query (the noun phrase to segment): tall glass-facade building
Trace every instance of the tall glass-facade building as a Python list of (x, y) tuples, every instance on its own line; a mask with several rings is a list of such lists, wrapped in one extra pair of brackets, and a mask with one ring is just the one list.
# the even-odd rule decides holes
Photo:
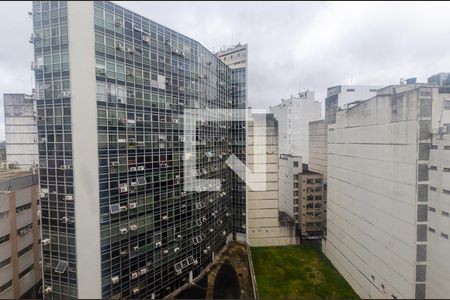
[[(110, 2), (34, 1), (33, 6), (33, 40), (35, 57), (32, 67), (35, 71), (39, 146), (39, 167), (42, 227), (43, 290), (46, 298), (164, 298), (199, 275), (240, 226), (240, 234), (245, 235), (245, 197), (239, 201), (233, 197), (237, 180), (224, 162), (232, 152), (240, 151), (241, 158), (246, 149), (233, 147), (233, 141), (238, 140), (245, 145), (244, 124), (237, 132), (230, 122), (199, 122), (196, 127), (196, 167), (190, 175), (203, 179), (221, 179), (222, 190), (218, 191), (183, 191), (184, 176), (183, 160), (193, 158), (183, 152), (184, 109), (229, 109), (246, 107), (246, 96), (236, 98), (236, 79), (239, 74), (196, 41)], [(235, 226), (236, 214), (241, 221)]]

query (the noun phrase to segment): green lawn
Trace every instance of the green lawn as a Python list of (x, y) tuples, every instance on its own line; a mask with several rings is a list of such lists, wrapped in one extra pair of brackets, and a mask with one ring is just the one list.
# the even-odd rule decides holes
[(259, 295), (260, 299), (303, 299), (307, 298), (312, 299), (360, 299), (357, 295), (346, 281), (338, 272), (327, 258), (317, 249), (298, 246), (288, 246), (284, 247), (265, 247), (251, 248), (253, 262)]

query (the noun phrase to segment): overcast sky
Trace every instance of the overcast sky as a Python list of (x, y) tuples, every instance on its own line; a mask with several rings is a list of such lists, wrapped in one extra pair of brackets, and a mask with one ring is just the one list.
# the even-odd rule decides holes
[[(240, 42), (249, 44), (249, 100), (252, 107), (267, 108), (290, 96), (307, 89), (315, 91), (318, 100), (323, 101), (327, 87), (342, 84), (367, 84), (380, 85), (397, 84), (400, 78), (416, 77), (424, 83), (429, 75), (450, 70), (450, 3), (408, 2), (397, 3), (287, 2), (132, 2), (115, 1), (119, 4), (159, 23), (195, 39), (211, 50), (216, 50), (222, 46)], [(31, 2), (0, 2), (0, 94), (14, 92), (30, 93), (32, 73), (29, 68), (32, 57), (32, 48), (28, 41), (33, 26), (27, 12), (31, 10)], [(3, 109), (0, 109), (0, 140), (4, 140)], [(0, 105), (3, 107), (3, 96)]]

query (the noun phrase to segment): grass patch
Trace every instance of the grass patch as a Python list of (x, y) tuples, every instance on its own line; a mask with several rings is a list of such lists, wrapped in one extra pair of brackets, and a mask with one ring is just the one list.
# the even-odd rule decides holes
[(346, 281), (338, 272), (327, 258), (318, 249), (299, 246), (287, 246), (285, 247), (265, 247), (251, 248), (253, 263), (255, 271), (259, 295), (261, 299), (341, 299), (360, 299), (357, 295)]

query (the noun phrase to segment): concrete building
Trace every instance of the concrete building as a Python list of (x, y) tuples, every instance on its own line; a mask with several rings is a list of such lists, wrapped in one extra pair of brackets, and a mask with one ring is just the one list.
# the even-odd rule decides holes
[[(336, 112), (336, 124), (330, 124), (328, 128), (328, 171), (327, 235), (323, 247), (325, 254), (362, 298), (422, 298), (449, 294), (441, 292), (442, 282), (435, 279), (445, 273), (447, 257), (438, 255), (448, 241), (443, 234), (447, 234), (449, 227), (435, 228), (436, 244), (427, 232), (428, 224), (428, 201), (436, 201), (432, 193), (437, 192), (442, 197), (449, 196), (442, 190), (432, 190), (431, 181), (440, 180), (429, 174), (431, 139), (431, 129), (440, 127), (448, 116), (445, 109), (450, 94), (441, 94), (437, 86), (418, 84), (386, 87), (378, 90), (377, 95), (348, 109)], [(441, 214), (440, 209), (436, 207), (436, 214)]]
[(340, 109), (345, 109), (349, 105), (356, 102), (366, 100), (376, 95), (377, 89), (381, 88), (381, 86), (354, 85), (338, 85), (327, 89), (327, 97), (325, 100), (325, 120), (330, 123), (335, 123), (336, 112)]
[(327, 178), (328, 134), (328, 122), (325, 120), (318, 120), (320, 121), (310, 122), (309, 125), (309, 148), (310, 162), (308, 166), (309, 170), (323, 175), (323, 183), (322, 192), (323, 190), (322, 199), (323, 197), (322, 206), (322, 220), (323, 218), (322, 230), (324, 234), (326, 233), (327, 203)]
[(299, 209), (298, 205), (299, 199), (299, 175), (302, 171), (302, 158), (298, 156), (294, 156), (285, 154), (281, 154), (278, 159), (279, 165), (279, 174), (278, 178), (279, 184), (279, 207), (280, 211), (284, 212), (288, 215), (294, 220), (298, 223), (298, 219)]
[(427, 265), (426, 274), (427, 278), (426, 291), (426, 297), (431, 299), (446, 298), (450, 295), (450, 287), (447, 279), (450, 278), (450, 243), (449, 239), (450, 233), (450, 137), (450, 104), (443, 112), (443, 121), (447, 123), (438, 124), (437, 130), (433, 130), (433, 134), (431, 138), (431, 145), (429, 171), (428, 212), (428, 226)]
[[(196, 139), (185, 140), (184, 124), (195, 120), (185, 115), (185, 109), (234, 109), (242, 95), (233, 95), (233, 71), (214, 54), (194, 40), (113, 3), (105, 1), (63, 1), (59, 2), (33, 1), (33, 41), (35, 58), (32, 66), (35, 72), (39, 144), (39, 167), (42, 219), (42, 239), (48, 241), (43, 247), (43, 290), (46, 298), (165, 298), (194, 281), (214, 261), (214, 257), (236, 233), (233, 218), (233, 173), (224, 163), (233, 149), (234, 132), (224, 122), (204, 122), (196, 127)], [(198, 186), (197, 191), (186, 191), (183, 183), (192, 178), (221, 179), (221, 191), (207, 191), (205, 186)], [(193, 142), (197, 153), (184, 153), (186, 142)], [(194, 167), (185, 170), (183, 162), (195, 158)]]
[(314, 92), (310, 91), (307, 91), (299, 94), (299, 97), (292, 97), (286, 100), (282, 99), (282, 103), (272, 107), (270, 107), (270, 112), (272, 112), (277, 120), (279, 125), (279, 154), (291, 154), (295, 156), (301, 156), (303, 163), (309, 163), (309, 153), (308, 124), (309, 122), (319, 120), (321, 117), (321, 103), (315, 100)]
[(326, 179), (327, 171), (327, 160), (328, 138), (328, 123), (324, 120), (318, 120), (320, 121), (309, 122), (309, 160), (308, 169), (314, 172), (322, 174)]
[(41, 278), (41, 267), (39, 263), (40, 255), (40, 246), (39, 242), (40, 238), (38, 212), (39, 212), (38, 195), (38, 180), (37, 175), (22, 171), (13, 171), (11, 170), (0, 173), (0, 299), (18, 299), (23, 296), (26, 292), (33, 288), (37, 289), (37, 285)]
[[(247, 44), (243, 45), (239, 44), (216, 53), (216, 56), (231, 69), (232, 75), (232, 95), (233, 107), (242, 110), (240, 113), (243, 121), (236, 121), (231, 123), (232, 129), (232, 151), (236, 156), (240, 160), (244, 163), (246, 162), (246, 116), (245, 109), (247, 109), (247, 103), (248, 61), (248, 48)], [(233, 231), (236, 235), (236, 240), (246, 241), (246, 217), (244, 213), (246, 212), (246, 189), (245, 180), (240, 179), (237, 174), (233, 174), (232, 194), (233, 226)]]
[(36, 167), (38, 162), (38, 148), (37, 139), (36, 116), (36, 110), (34, 97), (26, 94), (4, 94), (5, 137), (6, 139), (6, 159), (8, 164), (12, 167), (28, 170), (32, 167)]
[(280, 220), (280, 208), (278, 198), (278, 138), (277, 121), (272, 114), (252, 114), (248, 122), (248, 128), (247, 166), (250, 171), (254, 173), (254, 177), (247, 174), (247, 180), (250, 187), (255, 185), (261, 187), (265, 187), (260, 191), (256, 191), (249, 188), (248, 193), (247, 209), (248, 219), (247, 238), (249, 245), (253, 247), (268, 246), (278, 246), (295, 244), (295, 233), (293, 224), (288, 224), (284, 225)]
[(323, 227), (323, 175), (318, 173), (307, 170), (303, 170), (303, 172), (298, 175), (298, 183), (297, 181), (299, 199), (298, 202), (299, 209), (298, 218), (298, 225), (302, 239), (319, 239), (322, 237)]
[(429, 77), (427, 82), (430, 84), (433, 84), (441, 86), (449, 86), (450, 84), (450, 73), (442, 72), (437, 74), (436, 74)]

